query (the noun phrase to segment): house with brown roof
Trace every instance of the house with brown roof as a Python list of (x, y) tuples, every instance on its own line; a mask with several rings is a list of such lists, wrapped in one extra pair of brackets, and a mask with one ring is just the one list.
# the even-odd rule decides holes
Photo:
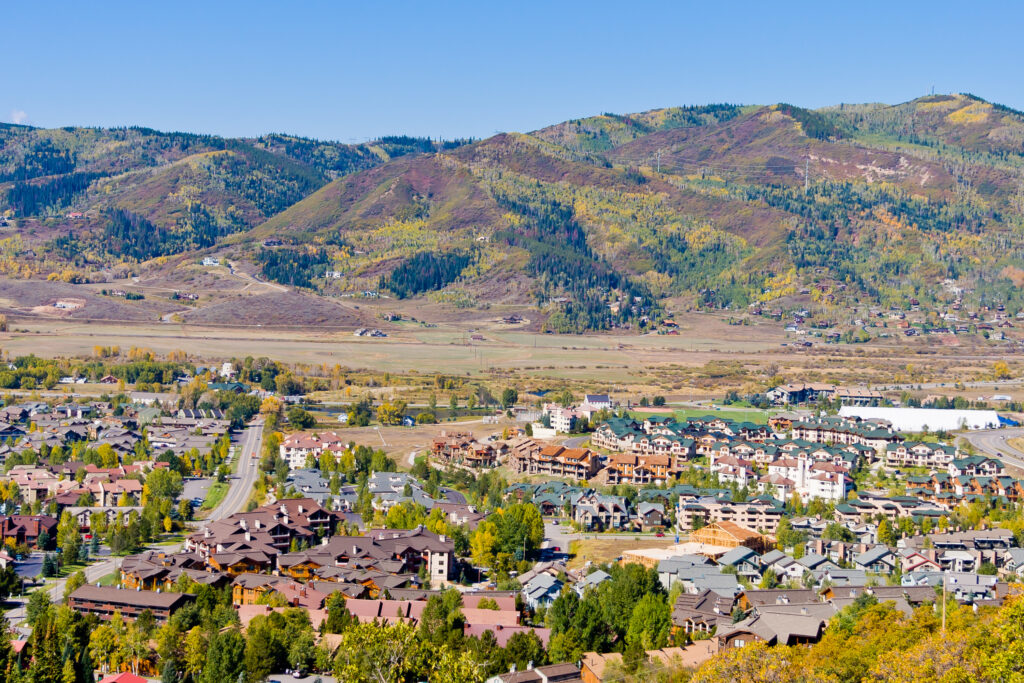
[(184, 593), (141, 591), (121, 589), (114, 587), (95, 586), (87, 584), (79, 588), (70, 595), (68, 602), (69, 607), (83, 614), (94, 614), (107, 621), (118, 611), (125, 620), (134, 620), (145, 611), (149, 611), (158, 623), (165, 622), (174, 612), (195, 599), (195, 595)]
[(581, 681), (579, 668), (573, 664), (565, 663), (533, 668), (529, 668), (525, 670), (499, 674), (488, 679), (485, 683), (577, 683)]
[(811, 614), (811, 610), (806, 607), (793, 613), (771, 611), (759, 612), (736, 623), (723, 625), (715, 635), (719, 649), (731, 647), (741, 647), (757, 642), (763, 642), (769, 645), (804, 645), (817, 642), (823, 634), (827, 619), (817, 614)]
[(9, 539), (16, 544), (26, 544), (33, 547), (37, 546), (39, 534), (45, 532), (52, 544), (56, 539), (56, 531), (58, 524), (57, 520), (51, 517), (42, 515), (12, 515), (10, 516), (0, 516), (0, 543), (7, 544)]
[[(236, 513), (223, 520), (209, 523), (204, 529), (187, 537), (184, 546), (186, 551), (195, 552), (205, 557), (222, 553), (262, 553), (270, 558), (287, 551), (293, 542), (311, 545), (317, 543), (320, 536), (330, 536), (339, 518), (336, 513), (323, 509), (313, 498), (283, 499), (248, 512)], [(217, 564), (230, 566), (236, 558), (219, 559)]]
[(600, 460), (598, 455), (589, 449), (583, 448), (568, 448), (558, 445), (549, 445), (538, 450), (519, 448), (513, 448), (510, 464), (514, 470), (520, 473), (545, 475), (555, 477), (564, 477), (579, 480), (586, 480), (596, 475), (600, 468)]

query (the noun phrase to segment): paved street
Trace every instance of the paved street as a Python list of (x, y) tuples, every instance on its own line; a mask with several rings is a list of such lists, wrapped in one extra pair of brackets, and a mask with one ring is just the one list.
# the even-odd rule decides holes
[(32, 552), (30, 556), (23, 561), (16, 564), (15, 570), (17, 574), (23, 578), (30, 579), (35, 577), (41, 573), (44, 555), (42, 552)]
[[(241, 458), (237, 475), (231, 476), (231, 486), (227, 494), (219, 506), (213, 510), (207, 519), (213, 521), (222, 519), (235, 512), (243, 510), (258, 474), (259, 453), (262, 442), (262, 417), (233, 438), (240, 447), (235, 454)], [(113, 557), (107, 560), (90, 566), (84, 569), (87, 581), (94, 584), (105, 576), (118, 570), (123, 558)], [(63, 579), (53, 583), (49, 590), (51, 600), (56, 603), (62, 601), (65, 581)], [(23, 604), (8, 611), (5, 615), (11, 624), (17, 624), (25, 618), (25, 609)], [(180, 546), (163, 546), (169, 552), (177, 552), (180, 548)]]
[(561, 553), (568, 553), (570, 541), (579, 538), (579, 534), (573, 531), (569, 522), (560, 520), (560, 524), (556, 525), (549, 521), (545, 521), (544, 525), (545, 537), (545, 542), (542, 544), (542, 548), (551, 548), (558, 547)]
[(574, 437), (564, 440), (562, 443), (563, 446), (567, 448), (578, 448), (591, 437), (588, 434), (583, 436)]
[(218, 507), (213, 510), (207, 519), (211, 521), (217, 521), (244, 509), (259, 473), (260, 447), (261, 449), (263, 422), (261, 417), (236, 437), (236, 457), (240, 458), (237, 468), (237, 473), (231, 476), (231, 487)]
[(975, 431), (966, 433), (963, 438), (972, 444), (978, 450), (989, 456), (999, 458), (1006, 464), (1024, 470), (1024, 453), (1014, 448), (1007, 443), (1008, 439), (1024, 437), (1024, 428), (1002, 428), (1004, 429)]

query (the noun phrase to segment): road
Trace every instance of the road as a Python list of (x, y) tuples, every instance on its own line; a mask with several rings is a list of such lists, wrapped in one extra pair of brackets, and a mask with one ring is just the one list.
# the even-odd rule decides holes
[(589, 435), (583, 435), (585, 436), (573, 437), (565, 440), (561, 443), (566, 448), (578, 448), (585, 442), (590, 438)]
[[(953, 388), (957, 382), (928, 382), (924, 383), (880, 384), (871, 385), (873, 389), (881, 391), (911, 390), (922, 389)], [(973, 388), (978, 389), (988, 389), (997, 390), (1001, 387), (1009, 387), (1018, 386), (1024, 383), (1024, 378), (1013, 378), (1002, 380), (990, 380), (963, 382), (962, 384), (965, 389)]]
[(207, 517), (207, 521), (217, 521), (244, 509), (259, 473), (259, 464), (263, 425), (262, 418), (258, 418), (256, 422), (252, 423), (239, 436), (237, 440), (241, 447), (235, 451), (238, 462), (235, 475), (232, 475), (230, 489), (221, 502)]
[(545, 537), (541, 547), (547, 549), (559, 548), (558, 555), (568, 555), (571, 541), (580, 539), (581, 535), (573, 530), (570, 522), (565, 519), (561, 519), (559, 524), (555, 525), (550, 521), (545, 520), (544, 525)]
[[(244, 509), (259, 472), (258, 466), (263, 430), (262, 418), (258, 418), (236, 437), (236, 442), (242, 446), (236, 452), (236, 457), (240, 458), (238, 465), (238, 474), (232, 475), (230, 489), (222, 501), (207, 518), (208, 521), (217, 521)], [(86, 567), (84, 571), (87, 582), (93, 583), (118, 570), (123, 558), (113, 557), (102, 562)], [(62, 602), (65, 580), (62, 579), (53, 583), (49, 589), (49, 596), (54, 603)], [(21, 605), (8, 611), (6, 616), (10, 624), (17, 624), (25, 618), (25, 606)], [(181, 546), (162, 546), (165, 551), (173, 553), (179, 550)]]
[(1008, 444), (1008, 439), (1024, 437), (1024, 428), (1005, 428), (996, 430), (984, 430), (968, 432), (962, 436), (977, 449), (989, 456), (1001, 459), (1006, 464), (1024, 470), (1024, 453)]

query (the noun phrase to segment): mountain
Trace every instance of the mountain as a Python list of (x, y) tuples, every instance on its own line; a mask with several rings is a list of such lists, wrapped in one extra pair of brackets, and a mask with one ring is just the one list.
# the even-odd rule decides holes
[(135, 261), (213, 247), (255, 265), (266, 278), (326, 295), (380, 290), (403, 298), (424, 296), (462, 308), (498, 303), (538, 306), (547, 314), (547, 328), (564, 332), (642, 325), (665, 310), (684, 306), (791, 310), (811, 306), (846, 312), (866, 305), (907, 307), (912, 299), (927, 305), (963, 300), (965, 304), (1000, 303), (1013, 312), (1024, 310), (1022, 252), (1024, 245), (1024, 114), (970, 95), (939, 95), (896, 105), (844, 105), (809, 111), (792, 105), (675, 107), (628, 115), (606, 114), (562, 123), (527, 134), (507, 133), (474, 143), (439, 145), (402, 137), (354, 147), (281, 136), (235, 140), (137, 130), (45, 131), (8, 127), (0, 131), (0, 192), (10, 209), (58, 216), (71, 207), (87, 213), (82, 226), (60, 219), (18, 219), (18, 235), (33, 235), (36, 257), (99, 272), (117, 258)]
[(375, 166), (406, 154), (438, 151), (446, 146), (419, 139), (398, 136), (357, 146), (273, 134), (256, 139), (226, 139), (213, 136), (160, 132), (142, 128), (112, 129), (68, 128), (49, 130), (3, 124), (0, 129), (0, 210), (19, 217), (19, 237), (34, 236), (44, 245), (33, 256), (41, 262), (65, 256), (78, 267), (102, 268), (121, 257), (140, 260), (209, 247), (228, 235), (249, 229), (306, 197), (335, 178)]

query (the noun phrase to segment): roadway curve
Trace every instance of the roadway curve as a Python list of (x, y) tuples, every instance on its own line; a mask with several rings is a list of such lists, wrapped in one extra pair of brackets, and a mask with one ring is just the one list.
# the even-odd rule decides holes
[(966, 433), (963, 437), (977, 449), (989, 456), (1000, 459), (1006, 464), (1024, 471), (1024, 452), (1009, 445), (1008, 439), (1024, 437), (1024, 428), (1004, 428), (996, 430), (981, 430)]
[[(232, 475), (230, 489), (222, 501), (207, 517), (207, 521), (215, 521), (223, 519), (236, 512), (243, 510), (258, 475), (263, 426), (262, 418), (258, 418), (241, 433), (238, 439), (242, 448), (235, 453), (238, 458), (237, 469), (238, 475)], [(95, 583), (105, 576), (118, 570), (123, 558), (113, 557), (83, 569), (88, 583)], [(61, 579), (51, 584), (48, 592), (51, 599), (55, 604), (63, 600), (65, 580)], [(7, 611), (6, 616), (10, 624), (18, 624), (25, 619), (25, 606), (21, 605)], [(180, 551), (180, 544), (173, 546), (163, 546), (162, 549), (172, 553)]]

